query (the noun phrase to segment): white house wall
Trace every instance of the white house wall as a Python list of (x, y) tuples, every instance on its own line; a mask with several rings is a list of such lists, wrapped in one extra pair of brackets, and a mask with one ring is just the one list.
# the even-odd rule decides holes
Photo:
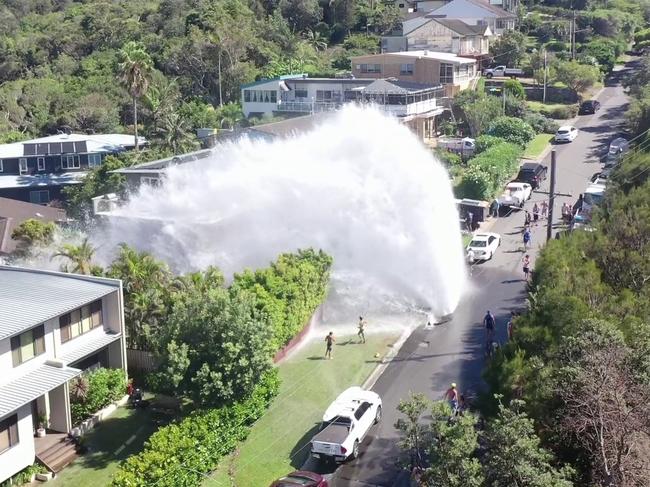
[(276, 79), (274, 80), (270, 80), (266, 83), (262, 83), (241, 89), (242, 111), (246, 117), (253, 113), (258, 113), (270, 115), (277, 109), (277, 103), (255, 102), (244, 102), (245, 98), (244, 94), (245, 90), (264, 91), (275, 91), (278, 100), (280, 97), (280, 81)]
[(8, 478), (35, 462), (35, 454), (33, 424), (31, 414), (31, 406), (29, 402), (16, 411), (0, 419), (4, 419), (17, 413), (18, 417), (18, 431), (19, 443), (0, 455), (0, 481)]
[(435, 21), (430, 21), (407, 35), (408, 50), (411, 51), (425, 49), (438, 52), (452, 52), (452, 40), (453, 34), (451, 30)]

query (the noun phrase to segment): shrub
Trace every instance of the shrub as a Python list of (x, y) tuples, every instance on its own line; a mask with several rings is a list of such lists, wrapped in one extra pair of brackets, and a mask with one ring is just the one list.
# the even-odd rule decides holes
[(526, 98), (525, 90), (521, 82), (515, 79), (510, 79), (505, 81), (503, 87), (507, 94), (509, 94), (517, 98), (522, 99)]
[(556, 132), (559, 126), (558, 123), (551, 119), (538, 112), (529, 111), (524, 114), (524, 121), (530, 125), (536, 133), (547, 133), (552, 134)]
[(531, 140), (535, 137), (535, 133), (531, 126), (522, 120), (514, 117), (501, 116), (492, 121), (487, 132), (490, 135), (502, 138), (506, 141), (512, 143), (517, 144), (523, 147)]
[(554, 108), (550, 110), (543, 109), (540, 113), (552, 119), (559, 120), (564, 120), (575, 117), (578, 111), (578, 106), (574, 104)]
[(548, 42), (545, 47), (548, 51), (555, 52), (563, 52), (568, 50), (568, 45), (566, 42), (560, 41), (551, 41), (553, 42)]
[(141, 487), (154, 485), (158, 487), (199, 486), (204, 479), (202, 473), (207, 473), (215, 469), (220, 459), (235, 449), (238, 443), (246, 438), (253, 423), (262, 416), (279, 390), (279, 380), (277, 369), (273, 369), (263, 375), (251, 396), (245, 400), (227, 407), (197, 412), (177, 423), (163, 427), (153, 434), (146, 443), (143, 451), (128, 458), (120, 467), (114, 476), (112, 485), (116, 487)]
[(71, 394), (70, 400), (71, 405), (72, 424), (76, 425), (101, 409), (118, 400), (126, 393), (126, 378), (123, 369), (111, 369), (99, 368), (87, 374), (86, 378), (87, 382), (87, 388), (85, 395), (79, 394)]
[(253, 271), (247, 270), (240, 274), (236, 274), (232, 286), (233, 293), (243, 288), (255, 294), (259, 309), (270, 317), (274, 329), (273, 346), (277, 349), (281, 348), (303, 328), (316, 309), (324, 300), (327, 294), (332, 258), (324, 252), (310, 249), (291, 254), (281, 254), (276, 261), (268, 268)]
[(523, 150), (519, 145), (503, 142), (492, 146), (469, 161), (469, 168), (463, 172), (461, 179), (456, 189), (456, 195), (460, 198), (468, 198), (482, 200), (490, 200), (512, 176), (518, 167), (520, 158)]
[(476, 139), (476, 143), (475, 156), (483, 152), (493, 146), (499, 144), (503, 143), (503, 139), (495, 136), (489, 135), (481, 135)]
[(447, 167), (456, 167), (462, 165), (463, 161), (461, 155), (447, 150), (443, 148), (436, 148), (434, 151), (434, 156), (443, 164)]

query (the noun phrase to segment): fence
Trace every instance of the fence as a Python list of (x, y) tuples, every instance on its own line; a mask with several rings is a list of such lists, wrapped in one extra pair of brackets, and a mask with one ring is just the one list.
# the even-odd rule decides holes
[(151, 352), (134, 349), (127, 349), (127, 361), (129, 372), (133, 371), (144, 372), (150, 372), (155, 370), (157, 365), (153, 355)]

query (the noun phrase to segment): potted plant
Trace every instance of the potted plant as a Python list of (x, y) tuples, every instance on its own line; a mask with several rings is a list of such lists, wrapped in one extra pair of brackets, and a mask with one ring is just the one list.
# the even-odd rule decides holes
[(47, 419), (45, 415), (45, 414), (40, 413), (38, 417), (38, 428), (36, 431), (36, 436), (40, 438), (41, 437), (45, 437), (46, 435), (46, 430), (45, 428), (47, 424)]

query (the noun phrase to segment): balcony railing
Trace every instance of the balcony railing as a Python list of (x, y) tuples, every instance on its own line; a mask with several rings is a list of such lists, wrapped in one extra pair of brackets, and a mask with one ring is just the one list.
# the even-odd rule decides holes
[[(405, 104), (387, 104), (367, 102), (361, 102), (349, 101), (346, 103), (358, 103), (362, 105), (372, 105), (379, 109), (396, 116), (419, 115), (434, 110), (439, 106), (436, 101), (436, 97), (431, 99)], [(344, 102), (336, 102), (332, 103), (324, 102), (291, 102), (283, 101), (277, 104), (277, 111), (286, 112), (309, 113), (316, 113), (330, 111), (338, 109), (344, 105)]]
[(339, 108), (344, 104), (341, 102), (322, 102), (318, 101), (314, 102), (300, 102), (282, 101), (277, 104), (277, 111), (287, 112), (312, 113), (331, 111)]

